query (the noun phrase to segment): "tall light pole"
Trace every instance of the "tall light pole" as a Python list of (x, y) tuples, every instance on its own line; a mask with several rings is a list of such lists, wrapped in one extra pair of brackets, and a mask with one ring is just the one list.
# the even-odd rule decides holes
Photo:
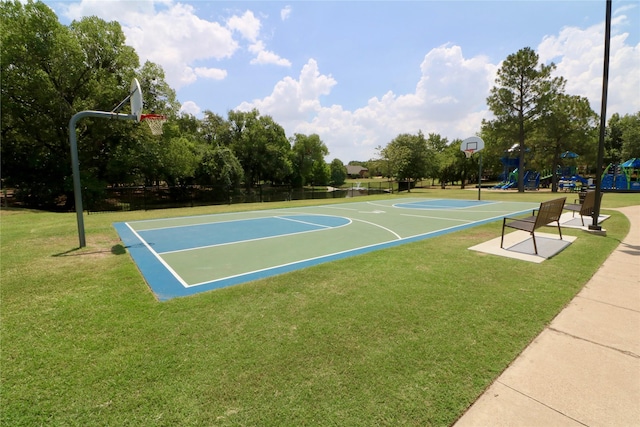
[(592, 224), (587, 228), (594, 231), (602, 231), (601, 227), (598, 223), (601, 205), (601, 181), (604, 151), (604, 146), (606, 123), (606, 115), (608, 84), (609, 64), (610, 48), (611, 16), (612, 0), (606, 0), (606, 11), (605, 28), (604, 51), (603, 80), (600, 119), (600, 127), (598, 151), (596, 170), (596, 193)]

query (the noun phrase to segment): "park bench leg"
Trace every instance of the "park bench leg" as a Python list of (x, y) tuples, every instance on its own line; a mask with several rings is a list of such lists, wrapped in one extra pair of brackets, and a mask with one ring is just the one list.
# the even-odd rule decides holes
[[(559, 220), (557, 221), (559, 236), (561, 241), (563, 239), (562, 236), (561, 226), (560, 225)], [(583, 224), (584, 226), (584, 221)]]

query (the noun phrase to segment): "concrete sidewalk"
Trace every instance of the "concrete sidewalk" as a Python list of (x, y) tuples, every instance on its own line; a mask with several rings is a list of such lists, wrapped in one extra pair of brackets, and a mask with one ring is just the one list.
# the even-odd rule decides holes
[(630, 232), (576, 297), (500, 376), (454, 425), (455, 427), (484, 426), (640, 426), (640, 205), (618, 209), (630, 219)]

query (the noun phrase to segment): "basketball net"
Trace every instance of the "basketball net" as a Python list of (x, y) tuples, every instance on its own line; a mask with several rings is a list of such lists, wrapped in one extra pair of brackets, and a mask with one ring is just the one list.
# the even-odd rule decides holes
[(472, 158), (470, 157), (474, 154), (475, 150), (471, 149), (469, 150), (465, 150), (463, 151), (467, 159)]
[(161, 135), (163, 132), (163, 125), (167, 120), (166, 116), (157, 114), (141, 114), (141, 121), (145, 121), (148, 125), (153, 135)]

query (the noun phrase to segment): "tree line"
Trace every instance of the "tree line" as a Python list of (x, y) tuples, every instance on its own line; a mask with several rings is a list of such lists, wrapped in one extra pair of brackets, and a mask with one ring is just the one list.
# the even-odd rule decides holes
[[(519, 170), (550, 170), (552, 174), (552, 190), (557, 192), (558, 184), (557, 167), (567, 162), (561, 155), (568, 151), (579, 155), (581, 165), (591, 165), (590, 174), (602, 173), (595, 170), (598, 146), (598, 116), (591, 108), (587, 98), (565, 93), (566, 80), (562, 77), (554, 77), (555, 64), (540, 64), (538, 55), (533, 49), (526, 47), (507, 57), (498, 70), (495, 84), (487, 99), (487, 104), (495, 119), (483, 120), (479, 135), (485, 142), (482, 162), (493, 179), (503, 168), (500, 160), (504, 157), (517, 157)], [(400, 179), (415, 180), (426, 177), (439, 180), (443, 187), (447, 182), (459, 181), (463, 187), (470, 179), (477, 183), (478, 156), (473, 156), (469, 161), (459, 150), (461, 139), (450, 142), (438, 134), (432, 133), (425, 137), (421, 131), (416, 135), (406, 134), (400, 135), (384, 147), (378, 147), (379, 160), (367, 164), (383, 173)], [(640, 112), (622, 117), (615, 112), (610, 119), (606, 128), (604, 164), (617, 163), (630, 158), (640, 157)], [(518, 173), (518, 191), (524, 191), (524, 173)]]
[[(25, 205), (42, 208), (73, 207), (68, 128), (69, 120), (75, 113), (85, 110), (112, 111), (122, 100), (134, 76), (139, 80), (144, 94), (144, 111), (167, 115), (162, 136), (154, 136), (144, 124), (125, 121), (86, 118), (78, 123), (77, 136), (83, 194), (92, 193), (94, 198), (109, 186), (169, 184), (174, 185), (214, 185), (226, 188), (250, 187), (266, 183), (301, 187), (309, 185), (341, 185), (346, 179), (345, 165), (338, 159), (325, 163), (330, 153), (318, 134), (287, 136), (282, 126), (258, 111), (229, 111), (226, 118), (207, 110), (201, 119), (182, 113), (174, 90), (167, 84), (162, 66), (148, 61), (141, 65), (135, 50), (127, 45), (119, 23), (104, 21), (96, 17), (86, 17), (67, 26), (61, 24), (53, 11), (42, 2), (0, 1), (1, 72), (1, 163), (3, 188), (12, 188)], [(501, 170), (500, 159), (507, 149), (517, 143), (521, 167), (542, 168), (562, 163), (560, 153), (567, 150), (576, 151), (588, 164), (594, 164), (597, 146), (597, 114), (592, 111), (586, 98), (565, 94), (565, 79), (551, 76), (555, 65), (540, 65), (537, 54), (530, 48), (524, 48), (504, 60), (487, 102), (496, 119), (483, 121), (479, 134), (486, 143), (483, 159), (486, 170)], [(442, 183), (475, 179), (477, 159), (466, 159), (459, 149), (460, 140), (451, 141), (435, 132), (425, 135), (420, 131), (416, 134), (401, 134), (377, 151), (377, 158), (358, 163), (368, 166), (370, 173), (405, 181), (428, 179)], [(615, 161), (640, 156), (640, 113), (621, 117), (615, 113), (608, 123), (606, 161)]]

